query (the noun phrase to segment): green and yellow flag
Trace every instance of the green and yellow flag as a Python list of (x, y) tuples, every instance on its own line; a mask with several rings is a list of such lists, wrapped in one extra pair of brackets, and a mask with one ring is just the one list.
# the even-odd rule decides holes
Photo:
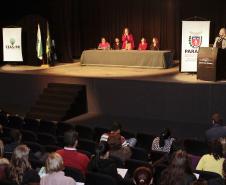
[(38, 58), (41, 60), (43, 59), (43, 53), (42, 40), (41, 35), (40, 26), (38, 23), (37, 36), (37, 41), (36, 45), (37, 57)]

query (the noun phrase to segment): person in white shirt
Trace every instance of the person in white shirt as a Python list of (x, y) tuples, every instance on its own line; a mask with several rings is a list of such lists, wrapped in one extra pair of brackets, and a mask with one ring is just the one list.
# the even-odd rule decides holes
[(219, 36), (215, 38), (215, 41), (213, 47), (221, 48), (222, 49), (226, 49), (226, 28), (221, 28), (219, 32)]

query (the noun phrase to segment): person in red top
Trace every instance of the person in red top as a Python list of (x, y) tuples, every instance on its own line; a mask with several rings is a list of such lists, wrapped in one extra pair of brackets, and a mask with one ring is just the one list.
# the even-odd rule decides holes
[(145, 38), (142, 38), (140, 43), (139, 44), (138, 50), (147, 50), (147, 43)]
[(134, 48), (134, 42), (133, 35), (130, 33), (128, 28), (126, 28), (125, 27), (124, 32), (122, 36), (122, 49), (129, 50), (133, 50)]
[(98, 49), (102, 50), (106, 50), (110, 49), (110, 45), (103, 36), (101, 39), (101, 41), (98, 46)]
[(65, 166), (68, 167), (74, 168), (79, 170), (84, 174), (85, 174), (87, 167), (88, 164), (90, 160), (86, 155), (81, 153), (76, 150), (76, 147), (78, 143), (78, 134), (76, 131), (72, 130), (71, 130), (64, 133), (64, 139), (65, 145), (64, 149), (58, 150), (57, 153), (60, 154), (63, 159), (64, 163)]

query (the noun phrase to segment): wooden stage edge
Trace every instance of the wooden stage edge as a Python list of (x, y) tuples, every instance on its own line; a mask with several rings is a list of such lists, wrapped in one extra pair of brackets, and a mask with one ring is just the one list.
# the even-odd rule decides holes
[(79, 60), (77, 60), (73, 63), (59, 63), (55, 66), (51, 67), (41, 66), (42, 67), (19, 65), (13, 65), (7, 64), (0, 67), (0, 73), (26, 74), (35, 75), (40, 75), (47, 76), (45, 75), (64, 77), (89, 78), (93, 78), (112, 79), (119, 80), (121, 79), (126, 80), (145, 81), (168, 82), (174, 83), (205, 84), (222, 84), (226, 83), (226, 80), (223, 80), (215, 82), (210, 82), (197, 79), (197, 75), (194, 73), (180, 73), (178, 64), (171, 68), (165, 69), (144, 68), (136, 67), (125, 67), (103, 66), (81, 66)]

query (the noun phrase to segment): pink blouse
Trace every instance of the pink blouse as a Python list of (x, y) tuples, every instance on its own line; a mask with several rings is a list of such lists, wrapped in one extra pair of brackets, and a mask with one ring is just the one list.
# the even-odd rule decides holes
[(110, 44), (107, 42), (103, 43), (99, 43), (98, 49), (110, 49)]
[(142, 43), (144, 44), (140, 43), (138, 49), (141, 50), (147, 50), (147, 43)]
[(62, 171), (58, 171), (60, 172), (54, 172), (46, 175), (41, 178), (40, 185), (76, 185), (76, 184), (75, 180), (70, 177), (65, 176), (64, 172)]

